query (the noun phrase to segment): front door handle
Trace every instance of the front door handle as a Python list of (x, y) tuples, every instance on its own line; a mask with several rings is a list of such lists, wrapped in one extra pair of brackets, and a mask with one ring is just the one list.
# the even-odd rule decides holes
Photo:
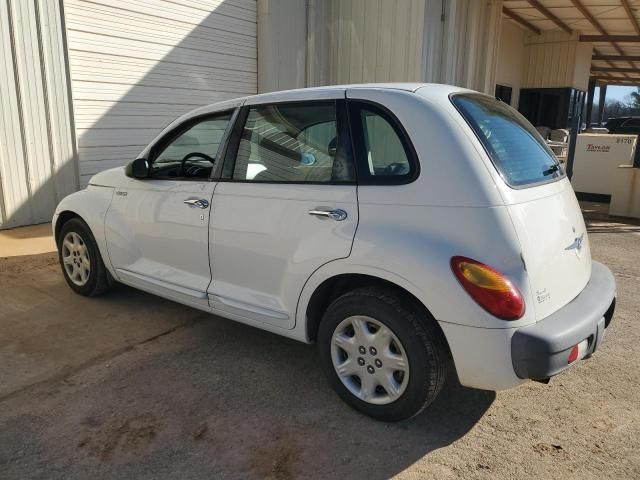
[(308, 211), (308, 214), (317, 216), (326, 217), (336, 221), (343, 221), (348, 217), (347, 212), (341, 209), (329, 209), (317, 208)]
[(183, 203), (188, 205), (193, 208), (194, 207), (200, 208), (201, 209), (205, 209), (209, 207), (209, 202), (205, 199), (189, 198), (191, 199), (185, 199)]

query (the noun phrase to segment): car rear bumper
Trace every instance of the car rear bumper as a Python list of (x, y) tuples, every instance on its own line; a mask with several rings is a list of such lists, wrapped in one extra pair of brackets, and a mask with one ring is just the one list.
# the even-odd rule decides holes
[(517, 329), (511, 338), (511, 357), (514, 371), (518, 377), (524, 379), (545, 380), (561, 372), (575, 362), (569, 363), (569, 358), (574, 347), (586, 340), (587, 344), (584, 356), (589, 356), (600, 346), (606, 329), (611, 321), (615, 307), (616, 287), (614, 277), (607, 267), (594, 261), (590, 280), (584, 289), (575, 299), (558, 311), (535, 324)]

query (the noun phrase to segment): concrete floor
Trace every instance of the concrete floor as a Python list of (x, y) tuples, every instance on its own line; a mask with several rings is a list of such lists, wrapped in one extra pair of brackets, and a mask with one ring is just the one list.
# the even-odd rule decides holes
[[(469, 390), (450, 382), (436, 402), (417, 419), (397, 424), (378, 423), (352, 411), (334, 395), (321, 375), (315, 348), (229, 321), (121, 286), (102, 298), (89, 299), (73, 294), (63, 281), (54, 253), (27, 255), (29, 239), (12, 246), (13, 257), (0, 235), (0, 282), (0, 477), (4, 479), (147, 478), (316, 478), (383, 479), (396, 475), (400, 478), (561, 478), (565, 479), (640, 478), (640, 225), (609, 219), (595, 210), (589, 223), (593, 256), (609, 265), (616, 275), (619, 293), (618, 310), (601, 351), (546, 385), (530, 383), (516, 389), (498, 393)], [(8, 237), (14, 240), (25, 232), (12, 231)]]
[(47, 223), (26, 227), (7, 230), (0, 230), (0, 257), (9, 257), (53, 252), (56, 251), (56, 246), (52, 236), (51, 224)]

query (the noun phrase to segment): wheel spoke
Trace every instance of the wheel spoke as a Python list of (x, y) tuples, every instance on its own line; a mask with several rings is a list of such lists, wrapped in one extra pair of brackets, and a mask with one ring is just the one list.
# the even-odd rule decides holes
[(63, 258), (63, 263), (66, 265), (73, 265), (73, 257), (71, 256), (66, 256), (64, 257)]
[(353, 317), (352, 322), (351, 322), (354, 332), (354, 336), (356, 341), (359, 345), (370, 344), (373, 337), (373, 334), (370, 332), (365, 319), (361, 317)]
[(336, 370), (340, 376), (346, 377), (350, 377), (358, 373), (358, 366), (356, 362), (351, 358), (347, 358), (341, 365), (336, 366)]
[(366, 401), (370, 401), (375, 395), (375, 391), (377, 384), (376, 378), (372, 374), (365, 373), (360, 376), (361, 385), (360, 392), (360, 396), (362, 400)]
[(389, 371), (400, 371), (405, 372), (407, 369), (407, 363), (402, 355), (395, 354), (391, 352), (389, 348), (382, 351), (382, 360), (384, 368)]
[(346, 336), (343, 332), (338, 332), (334, 334), (333, 340), (334, 344), (346, 352), (351, 356), (357, 354), (357, 347), (355, 339), (351, 337)]
[(378, 382), (386, 392), (390, 399), (395, 400), (399, 395), (401, 386), (395, 379), (392, 372), (385, 372), (380, 374), (378, 378)]
[(388, 349), (393, 339), (392, 333), (387, 327), (381, 326), (373, 335), (372, 339), (372, 343), (374, 344), (378, 351), (382, 352)]
[(74, 245), (70, 242), (68, 238), (67, 238), (63, 241), (63, 245), (65, 249), (70, 253), (74, 251)]

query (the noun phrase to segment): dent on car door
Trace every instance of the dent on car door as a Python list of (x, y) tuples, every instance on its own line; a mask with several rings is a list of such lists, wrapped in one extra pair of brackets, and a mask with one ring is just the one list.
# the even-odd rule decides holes
[(297, 302), (304, 282), (323, 264), (349, 255), (358, 220), (354, 165), (346, 122), (345, 100), (329, 100), (248, 106), (243, 109), (225, 160), (223, 179), (218, 185), (214, 196), (211, 229), (212, 282), (208, 291), (211, 306), (221, 313), (241, 321), (266, 323), (286, 328), (293, 328)]
[(167, 134), (150, 150), (149, 161), (151, 165), (148, 178), (132, 178), (117, 190), (106, 218), (107, 241), (110, 259), (120, 280), (126, 283), (188, 303), (201, 306), (208, 306), (206, 291), (211, 279), (208, 257), (208, 227), (212, 197), (215, 184), (210, 177), (217, 153), (230, 123), (232, 112), (225, 112), (188, 121)]

